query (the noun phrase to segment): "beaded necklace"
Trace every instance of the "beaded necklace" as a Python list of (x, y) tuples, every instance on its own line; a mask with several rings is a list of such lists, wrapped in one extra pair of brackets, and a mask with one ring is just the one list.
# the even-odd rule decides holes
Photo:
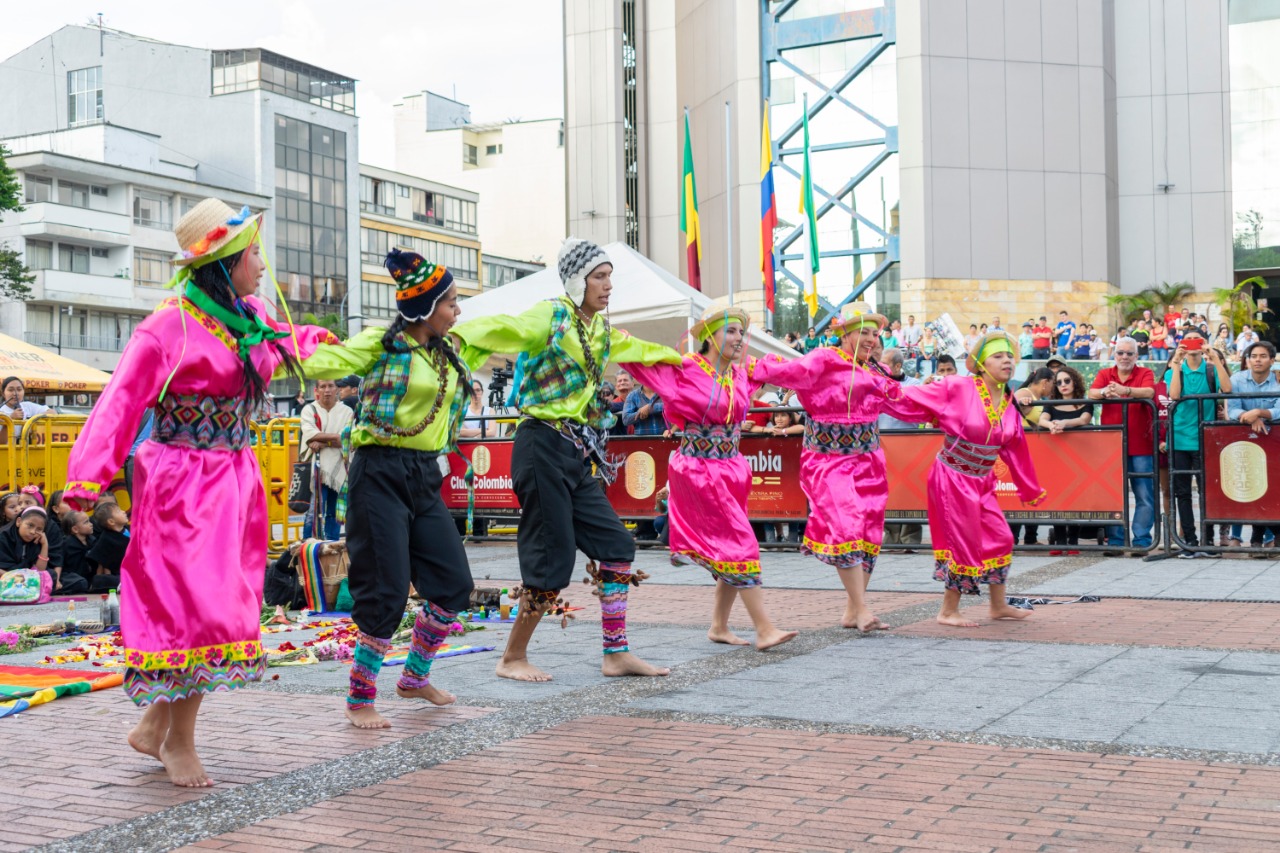
[(398, 427), (379, 418), (370, 408), (366, 409), (364, 415), (378, 431), (403, 438), (409, 438), (421, 434), (434, 421), (443, 405), (447, 386), (447, 360), (442, 350), (438, 349), (431, 350), (430, 356), (423, 353), (423, 347), (419, 345), (412, 348), (413, 352), (419, 355), (425, 361), (437, 369), (437, 379), (438, 387), (435, 400), (431, 409), (420, 423), (410, 428)]
[(1009, 399), (1008, 395), (1002, 395), (1000, 403), (998, 407), (994, 405), (988, 388), (980, 376), (975, 375), (973, 378), (980, 398), (983, 404), (985, 413), (989, 423), (988, 440), (995, 427), (1000, 424), (1008, 405)]

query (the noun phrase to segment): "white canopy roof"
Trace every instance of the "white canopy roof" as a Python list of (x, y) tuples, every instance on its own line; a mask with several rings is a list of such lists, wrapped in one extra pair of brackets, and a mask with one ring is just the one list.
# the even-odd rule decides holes
[[(613, 265), (609, 318), (612, 324), (640, 338), (668, 345), (680, 350), (690, 327), (713, 300), (680, 280), (625, 244), (616, 242), (603, 246)], [(463, 300), (461, 321), (494, 314), (518, 314), (530, 308), (538, 301), (556, 297), (564, 293), (557, 269), (551, 267), (500, 287)], [(758, 324), (761, 318), (753, 318), (748, 349), (756, 356), (773, 352), (787, 358), (795, 357), (796, 353), (782, 342), (764, 333)]]

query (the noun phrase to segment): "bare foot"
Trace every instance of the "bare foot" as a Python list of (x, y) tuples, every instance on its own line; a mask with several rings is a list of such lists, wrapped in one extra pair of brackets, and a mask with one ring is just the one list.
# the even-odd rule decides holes
[(849, 629), (856, 629), (864, 633), (876, 630), (886, 630), (890, 627), (881, 622), (869, 609), (865, 607), (854, 612), (847, 608), (841, 621), (842, 628)]
[(521, 681), (532, 682), (548, 682), (553, 680), (550, 674), (534, 666), (526, 658), (513, 661), (500, 660), (495, 670), (495, 674), (500, 677)]
[(940, 612), (936, 620), (940, 624), (954, 627), (973, 628), (979, 627), (979, 623), (964, 618), (958, 612)]
[(708, 631), (707, 637), (709, 641), (716, 643), (735, 645), (749, 645), (748, 641), (739, 637), (731, 631), (727, 629), (721, 631), (713, 628)]
[(992, 619), (1010, 619), (1019, 620), (1027, 618), (1031, 615), (1031, 611), (1015, 607), (1006, 604), (999, 607), (991, 606), (990, 613)]
[(611, 654), (603, 655), (602, 674), (608, 677), (633, 676), (665, 676), (670, 674), (670, 669), (666, 667), (656, 667), (646, 662), (630, 652), (620, 652)]
[(432, 685), (428, 684), (420, 688), (409, 689), (397, 686), (395, 691), (400, 697), (408, 699), (420, 698), (438, 706), (444, 706), (456, 702), (456, 696)]
[(127, 743), (136, 751), (162, 761), (161, 750), (167, 731), (160, 731), (141, 722), (128, 733)]
[(776, 629), (765, 634), (757, 634), (755, 646), (758, 650), (763, 651), (785, 643), (793, 639), (798, 635), (798, 631), (786, 631)]
[(345, 715), (354, 727), (364, 729), (374, 729), (391, 728), (391, 723), (377, 712), (373, 705), (367, 705), (357, 708), (346, 707)]
[(170, 746), (167, 742), (159, 748), (159, 757), (165, 768), (171, 781), (175, 786), (195, 788), (212, 786), (213, 782), (209, 779), (193, 746)]

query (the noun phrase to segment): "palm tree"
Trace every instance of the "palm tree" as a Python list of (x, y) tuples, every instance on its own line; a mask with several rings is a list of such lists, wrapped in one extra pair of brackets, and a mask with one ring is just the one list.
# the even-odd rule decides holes
[(1148, 287), (1138, 294), (1147, 300), (1149, 308), (1153, 311), (1153, 315), (1163, 316), (1170, 308), (1179, 304), (1187, 297), (1195, 292), (1195, 286), (1189, 282), (1177, 282), (1173, 284), (1163, 282), (1158, 286)]
[(1249, 324), (1257, 331), (1265, 331), (1268, 324), (1258, 319), (1259, 311), (1253, 295), (1253, 286), (1266, 287), (1266, 281), (1261, 277), (1253, 277), (1243, 281), (1231, 288), (1219, 288), (1214, 290), (1214, 301), (1222, 308), (1222, 320), (1230, 325), (1230, 334), (1234, 337), (1244, 325)]

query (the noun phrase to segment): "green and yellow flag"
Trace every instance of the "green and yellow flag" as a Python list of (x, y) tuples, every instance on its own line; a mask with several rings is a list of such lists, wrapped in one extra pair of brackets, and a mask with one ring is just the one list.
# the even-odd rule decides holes
[(701, 290), (700, 262), (701, 254), (701, 234), (697, 203), (693, 159), (689, 131), (688, 115), (686, 110), (685, 117), (685, 131), (680, 216), (680, 227), (686, 237), (687, 265), (688, 271), (687, 275), (688, 283), (697, 290)]
[(819, 305), (816, 278), (819, 268), (819, 251), (817, 235), (816, 212), (813, 197), (813, 189), (810, 162), (810, 145), (807, 115), (807, 98), (804, 106), (803, 129), (803, 167), (800, 197), (799, 212), (806, 215), (805, 229), (806, 233), (805, 252), (809, 270), (804, 296), (811, 319), (817, 314)]

